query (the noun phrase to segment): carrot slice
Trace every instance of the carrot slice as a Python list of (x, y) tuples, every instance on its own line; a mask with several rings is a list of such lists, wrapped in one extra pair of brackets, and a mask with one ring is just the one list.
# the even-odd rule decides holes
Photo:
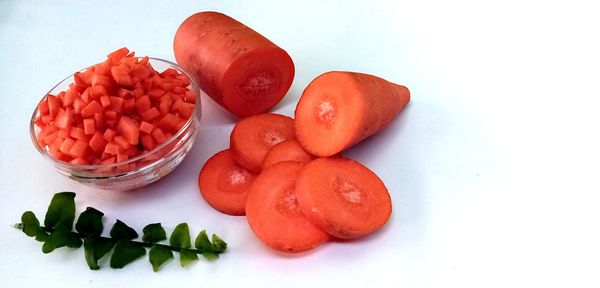
[(391, 214), (392, 208), (391, 198), (386, 187), (379, 177), (366, 167), (356, 161), (340, 157), (332, 158), (319, 158), (305, 165), (297, 179), (295, 190), (299, 206), (310, 221), (331, 235), (343, 239), (352, 239), (362, 237), (379, 229), (387, 222)]
[(250, 186), (246, 203), (246, 214), (249, 225), (257, 237), (268, 246), (276, 250), (286, 252), (300, 252), (312, 249), (324, 242), (329, 238), (328, 234), (311, 223), (302, 212), (298, 204), (294, 190), (296, 180), (304, 164), (300, 163), (288, 161), (278, 163), (262, 171)]
[(245, 168), (255, 172), (259, 172), (264, 158), (268, 151), (273, 145), (286, 140), (295, 138), (294, 129), (294, 121), (292, 118), (282, 115), (270, 113), (264, 113), (245, 118), (236, 123), (230, 135), (230, 148), (234, 154), (236, 161)]
[(177, 63), (192, 73), (198, 81), (200, 86), (211, 98), (233, 114), (243, 117), (266, 112), (276, 105), (284, 97), (291, 85), (294, 75), (294, 64), (290, 56), (282, 49), (257, 32), (228, 16), (217, 12), (201, 12), (191, 16), (184, 21), (177, 30), (174, 41), (174, 52)]
[(290, 139), (279, 143), (275, 145), (267, 152), (262, 163), (262, 170), (263, 170), (277, 163), (285, 161), (293, 161), (301, 163), (307, 163), (314, 159), (315, 157), (304, 150), (300, 144), (296, 139)]
[(374, 134), (385, 127), (400, 113), (410, 100), (410, 93), (406, 87), (389, 82), (376, 76), (360, 73), (332, 71), (323, 74), (314, 79), (305, 89), (297, 105), (295, 113), (295, 126), (297, 139), (309, 153), (319, 156), (332, 156)]
[(208, 204), (217, 210), (223, 213), (236, 216), (245, 215), (245, 207), (248, 188), (256, 176), (255, 174), (237, 164), (233, 158), (233, 153), (228, 149), (217, 153), (207, 160), (200, 172), (198, 178), (198, 185), (201, 194)]

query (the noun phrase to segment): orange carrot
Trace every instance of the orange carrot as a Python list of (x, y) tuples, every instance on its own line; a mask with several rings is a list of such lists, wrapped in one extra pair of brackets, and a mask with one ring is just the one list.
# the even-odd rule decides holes
[(292, 118), (282, 115), (270, 113), (264, 113), (245, 118), (236, 123), (230, 135), (230, 148), (234, 154), (235, 159), (240, 165), (253, 172), (259, 172), (264, 158), (270, 148), (277, 143), (294, 138), (294, 121)]
[(266, 154), (262, 163), (262, 168), (263, 170), (277, 163), (285, 161), (293, 161), (303, 163), (307, 163), (314, 159), (315, 157), (305, 151), (296, 139), (290, 139), (279, 143), (273, 146)]
[(282, 49), (255, 31), (232, 18), (217, 12), (201, 12), (191, 16), (184, 21), (177, 30), (174, 41), (174, 52), (177, 63), (194, 75), (202, 89), (215, 101), (229, 111), (237, 116), (244, 117), (268, 111), (282, 99), (290, 87), (294, 76), (294, 64), (289, 55)]
[(312, 161), (304, 166), (296, 181), (295, 192), (300, 207), (310, 221), (331, 235), (343, 239), (352, 239), (361, 237), (373, 232), (382, 227), (389, 219), (392, 209), (391, 199), (386, 187), (379, 177), (366, 167), (356, 161), (340, 157), (320, 158)]
[(207, 160), (200, 172), (198, 178), (198, 185), (201, 194), (208, 204), (220, 212), (230, 215), (245, 215), (245, 206), (247, 194), (250, 185), (256, 176), (255, 174), (242, 167), (235, 162), (231, 151), (228, 149), (217, 153)]
[(319, 156), (332, 156), (374, 134), (388, 125), (402, 110), (410, 100), (410, 93), (406, 87), (389, 82), (376, 76), (360, 73), (332, 71), (323, 74), (314, 79), (305, 89), (297, 105), (295, 113), (296, 138), (309, 153)]
[(258, 238), (268, 246), (276, 250), (284, 252), (301, 252), (309, 250), (324, 242), (329, 238), (328, 234), (311, 223), (303, 214), (298, 204), (294, 190), (296, 179), (304, 164), (290, 161), (278, 163), (262, 171), (251, 184), (246, 203), (246, 213), (248, 222), (252, 230)]

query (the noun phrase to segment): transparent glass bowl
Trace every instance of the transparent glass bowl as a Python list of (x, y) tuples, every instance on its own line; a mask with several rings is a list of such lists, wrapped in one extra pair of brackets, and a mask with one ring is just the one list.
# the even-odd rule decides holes
[[(53, 158), (45, 148), (40, 146), (36, 140), (39, 129), (34, 123), (34, 119), (38, 116), (39, 112), (36, 105), (30, 124), (30, 133), (34, 146), (43, 156), (59, 173), (86, 185), (97, 188), (122, 191), (136, 189), (156, 181), (167, 175), (177, 167), (191, 149), (197, 135), (201, 116), (201, 104), (199, 87), (191, 75), (175, 63), (165, 60), (151, 57), (149, 61), (156, 71), (161, 72), (169, 68), (173, 68), (187, 76), (191, 83), (188, 87), (195, 95), (195, 107), (192, 115), (181, 129), (169, 139), (148, 152), (119, 163), (91, 165), (79, 165), (66, 162)], [(74, 82), (74, 73), (61, 81), (45, 94), (40, 103), (46, 99), (48, 94), (55, 95), (69, 88), (69, 84)], [(84, 72), (84, 68), (78, 72)]]

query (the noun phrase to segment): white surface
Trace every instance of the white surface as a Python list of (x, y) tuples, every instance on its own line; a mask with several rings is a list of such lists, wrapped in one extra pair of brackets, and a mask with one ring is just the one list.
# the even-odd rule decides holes
[[(227, 286), (354, 287), (417, 287), (430, 286), (491, 287), (531, 286), (598, 287), (600, 266), (599, 196), (600, 152), (598, 107), (600, 94), (600, 20), (597, 7), (577, 1), (554, 5), (543, 1), (411, 1), (393, 2), (247, 1), (243, 3), (191, 1), (0, 1), (0, 138), (0, 190), (3, 196), (0, 217), (0, 287), (66, 287), (223, 287)], [(125, 45), (139, 54), (174, 60), (171, 41), (178, 26), (187, 16), (202, 10), (219, 10), (258, 30), (293, 55), (297, 71), (291, 90), (275, 111), (291, 116), (302, 90), (312, 78), (328, 70), (353, 70), (375, 74), (411, 88), (413, 99), (406, 111), (386, 130), (347, 152), (379, 174), (393, 195), (393, 217), (383, 230), (362, 240), (344, 243), (328, 243), (304, 255), (282, 256), (264, 247), (251, 233), (244, 217), (229, 217), (214, 211), (199, 197), (195, 178), (205, 159), (228, 145), (228, 136), (234, 120), (205, 98), (201, 133), (189, 158), (167, 178), (138, 192), (122, 193), (92, 190), (60, 176), (38, 155), (28, 137), (28, 120), (37, 101), (56, 82), (76, 70), (101, 60), (108, 52)], [(83, 257), (83, 249), (58, 251), (47, 255), (41, 253), (41, 244), (10, 227), (26, 209), (43, 216), (53, 192), (74, 190), (79, 211), (90, 205), (106, 213), (106, 226), (118, 218), (140, 231), (143, 225), (160, 220), (169, 232), (180, 222), (188, 222), (194, 234), (204, 228), (223, 237), (230, 244), (228, 253), (212, 264), (203, 260), (183, 270), (175, 261), (167, 263), (160, 273), (153, 273), (146, 257), (121, 270), (104, 269), (89, 271)]]

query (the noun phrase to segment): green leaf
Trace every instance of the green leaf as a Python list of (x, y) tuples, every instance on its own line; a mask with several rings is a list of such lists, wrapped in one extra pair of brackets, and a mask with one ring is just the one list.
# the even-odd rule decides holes
[(213, 252), (203, 252), (202, 255), (208, 260), (215, 260), (219, 258), (219, 254), (217, 254)]
[(100, 259), (111, 250), (114, 245), (114, 241), (110, 239), (101, 237), (98, 235), (90, 235), (85, 238), (83, 243), (86, 262), (91, 270), (96, 270), (100, 268), (97, 262)]
[(75, 217), (75, 205), (74, 201), (75, 193), (71, 192), (62, 192), (54, 194), (45, 216), (44, 225), (46, 229), (51, 229), (61, 225), (67, 228), (67, 230), (71, 230), (72, 228)]
[(188, 265), (194, 261), (197, 261), (198, 259), (198, 255), (194, 252), (188, 249), (182, 249), (180, 252), (180, 262), (182, 267), (184, 267)]
[(139, 258), (145, 255), (146, 249), (142, 246), (137, 243), (127, 240), (120, 240), (116, 243), (110, 262), (110, 268), (121, 268)]
[(144, 242), (151, 243), (155, 243), (167, 239), (165, 230), (163, 228), (160, 223), (154, 223), (148, 225), (143, 228), (143, 232), (142, 241)]
[(149, 260), (152, 265), (153, 269), (154, 272), (158, 272), (160, 266), (168, 260), (172, 258), (173, 258), (173, 254), (171, 250), (168, 249), (163, 246), (158, 245), (154, 244), (156, 245), (153, 245), (149, 252)]
[(58, 248), (66, 246), (69, 241), (71, 237), (71, 232), (67, 230), (66, 226), (59, 225), (50, 235), (43, 245), (42, 248), (43, 253), (49, 253), (53, 251)]
[(187, 248), (191, 247), (191, 243), (190, 236), (189, 227), (187, 223), (179, 223), (175, 228), (170, 238), (170, 245), (175, 247), (182, 248)]
[(91, 234), (95, 234), (99, 235), (102, 233), (103, 229), (102, 216), (103, 218), (104, 213), (91, 207), (87, 207), (85, 211), (81, 213), (75, 225), (75, 229), (79, 232), (86, 235)]
[(220, 238), (220, 237), (215, 234), (213, 234), (212, 237), (212, 251), (215, 252), (222, 252), (226, 250), (227, 248), (227, 243)]
[(39, 241), (40, 242), (46, 242), (49, 238), (49, 234), (47, 232), (40, 228), (40, 230), (38, 234), (36, 235), (35, 240)]
[(138, 236), (137, 232), (132, 228), (126, 225), (126, 224), (119, 220), (117, 220), (115, 224), (113, 226), (110, 232), (110, 236), (115, 239), (121, 240), (122, 239), (127, 240), (131, 240), (137, 238)]
[(197, 236), (195, 240), (195, 248), (200, 250), (204, 252), (207, 251), (212, 251), (212, 245), (207, 235), (206, 230), (202, 230)]
[(83, 242), (82, 242), (81, 238), (74, 233), (72, 232), (70, 232), (67, 241), (66, 246), (70, 248), (77, 248), (81, 247)]
[(22, 231), (27, 235), (31, 237), (37, 236), (41, 230), (39, 221), (33, 212), (29, 211), (27, 211), (22, 214), (21, 220), (22, 226)]

